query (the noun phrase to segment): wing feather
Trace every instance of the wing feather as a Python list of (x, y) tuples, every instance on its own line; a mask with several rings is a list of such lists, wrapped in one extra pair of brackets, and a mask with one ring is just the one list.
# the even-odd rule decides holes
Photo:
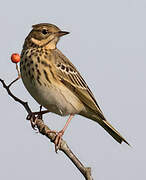
[(89, 88), (87, 84), (78, 71), (75, 67), (69, 60), (69, 59), (64, 56), (57, 48), (54, 52), (55, 54), (56, 63), (55, 61), (57, 72), (57, 74), (60, 79), (61, 82), (68, 88), (73, 92), (76, 93), (76, 94), (83, 104), (84, 104), (93, 111), (99, 114), (100, 117), (105, 120), (105, 118), (98, 104), (97, 103), (93, 94)]

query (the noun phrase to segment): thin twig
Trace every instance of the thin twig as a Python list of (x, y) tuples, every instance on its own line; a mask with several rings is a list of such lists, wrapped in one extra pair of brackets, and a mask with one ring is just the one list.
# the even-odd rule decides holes
[(29, 115), (31, 112), (32, 112), (29, 106), (28, 107), (28, 103), (23, 101), (14, 95), (12, 93), (9, 87), (9, 86), (6, 85), (4, 81), (5, 80), (0, 79), (0, 81), (5, 89), (6, 89), (10, 97), (11, 97), (16, 101), (23, 105), (23, 106)]
[[(87, 180), (93, 180), (92, 176), (91, 175), (91, 168), (89, 167), (85, 167), (80, 161), (74, 154), (65, 141), (62, 138), (59, 150), (63, 152), (69, 158), (82, 174), (85, 178)], [(38, 129), (40, 133), (40, 134), (45, 135), (48, 139), (49, 137), (50, 141), (54, 143), (56, 136), (54, 133), (50, 133), (51, 129), (47, 126), (44, 123), (42, 119), (38, 118), (36, 118), (35, 122)], [(17, 97), (11, 92), (10, 87), (16, 80), (13, 81), (13, 83), (11, 83), (8, 85), (3, 81), (5, 80), (0, 79), (0, 81), (8, 93), (10, 97), (11, 97), (16, 101), (18, 102), (24, 107), (28, 114), (30, 114), (32, 113), (31, 109), (28, 104), (28, 103), (23, 101)], [(18, 71), (19, 73), (19, 70)]]
[(11, 82), (8, 86), (9, 89), (11, 85), (21, 78), (20, 72), (18, 66), (17, 62), (16, 65), (16, 69), (18, 76), (16, 79)]

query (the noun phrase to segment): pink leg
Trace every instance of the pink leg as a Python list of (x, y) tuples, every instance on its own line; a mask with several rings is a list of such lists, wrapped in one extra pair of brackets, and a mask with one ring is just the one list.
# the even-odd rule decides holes
[(54, 143), (55, 143), (55, 151), (58, 152), (56, 151), (60, 148), (61, 140), (61, 139), (63, 135), (71, 120), (71, 119), (75, 116), (71, 114), (68, 119), (65, 125), (61, 131), (59, 131), (57, 135)]

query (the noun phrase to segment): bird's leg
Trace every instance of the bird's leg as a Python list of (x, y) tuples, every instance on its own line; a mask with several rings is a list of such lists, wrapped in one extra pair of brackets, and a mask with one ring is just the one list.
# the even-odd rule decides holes
[(60, 148), (61, 140), (61, 139), (63, 135), (71, 120), (71, 119), (75, 116), (71, 114), (68, 119), (65, 125), (62, 130), (58, 132), (54, 142), (55, 144), (55, 148), (56, 154), (59, 148)]
[(42, 111), (42, 105), (40, 105), (40, 111), (37, 113), (36, 111), (37, 117), (38, 119), (42, 119), (42, 115), (48, 113), (50, 111), (46, 110)]

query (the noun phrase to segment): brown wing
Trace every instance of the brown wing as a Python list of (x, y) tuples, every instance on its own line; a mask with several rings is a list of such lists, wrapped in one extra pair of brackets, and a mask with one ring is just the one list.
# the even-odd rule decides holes
[(103, 119), (105, 119), (105, 118), (98, 104), (97, 103), (93, 94), (89, 88), (87, 84), (75, 67), (57, 48), (54, 52), (56, 63), (55, 61), (57, 72), (57, 74), (63, 84), (73, 92), (76, 93), (76, 94), (81, 101), (81, 102), (87, 106), (95, 112)]

